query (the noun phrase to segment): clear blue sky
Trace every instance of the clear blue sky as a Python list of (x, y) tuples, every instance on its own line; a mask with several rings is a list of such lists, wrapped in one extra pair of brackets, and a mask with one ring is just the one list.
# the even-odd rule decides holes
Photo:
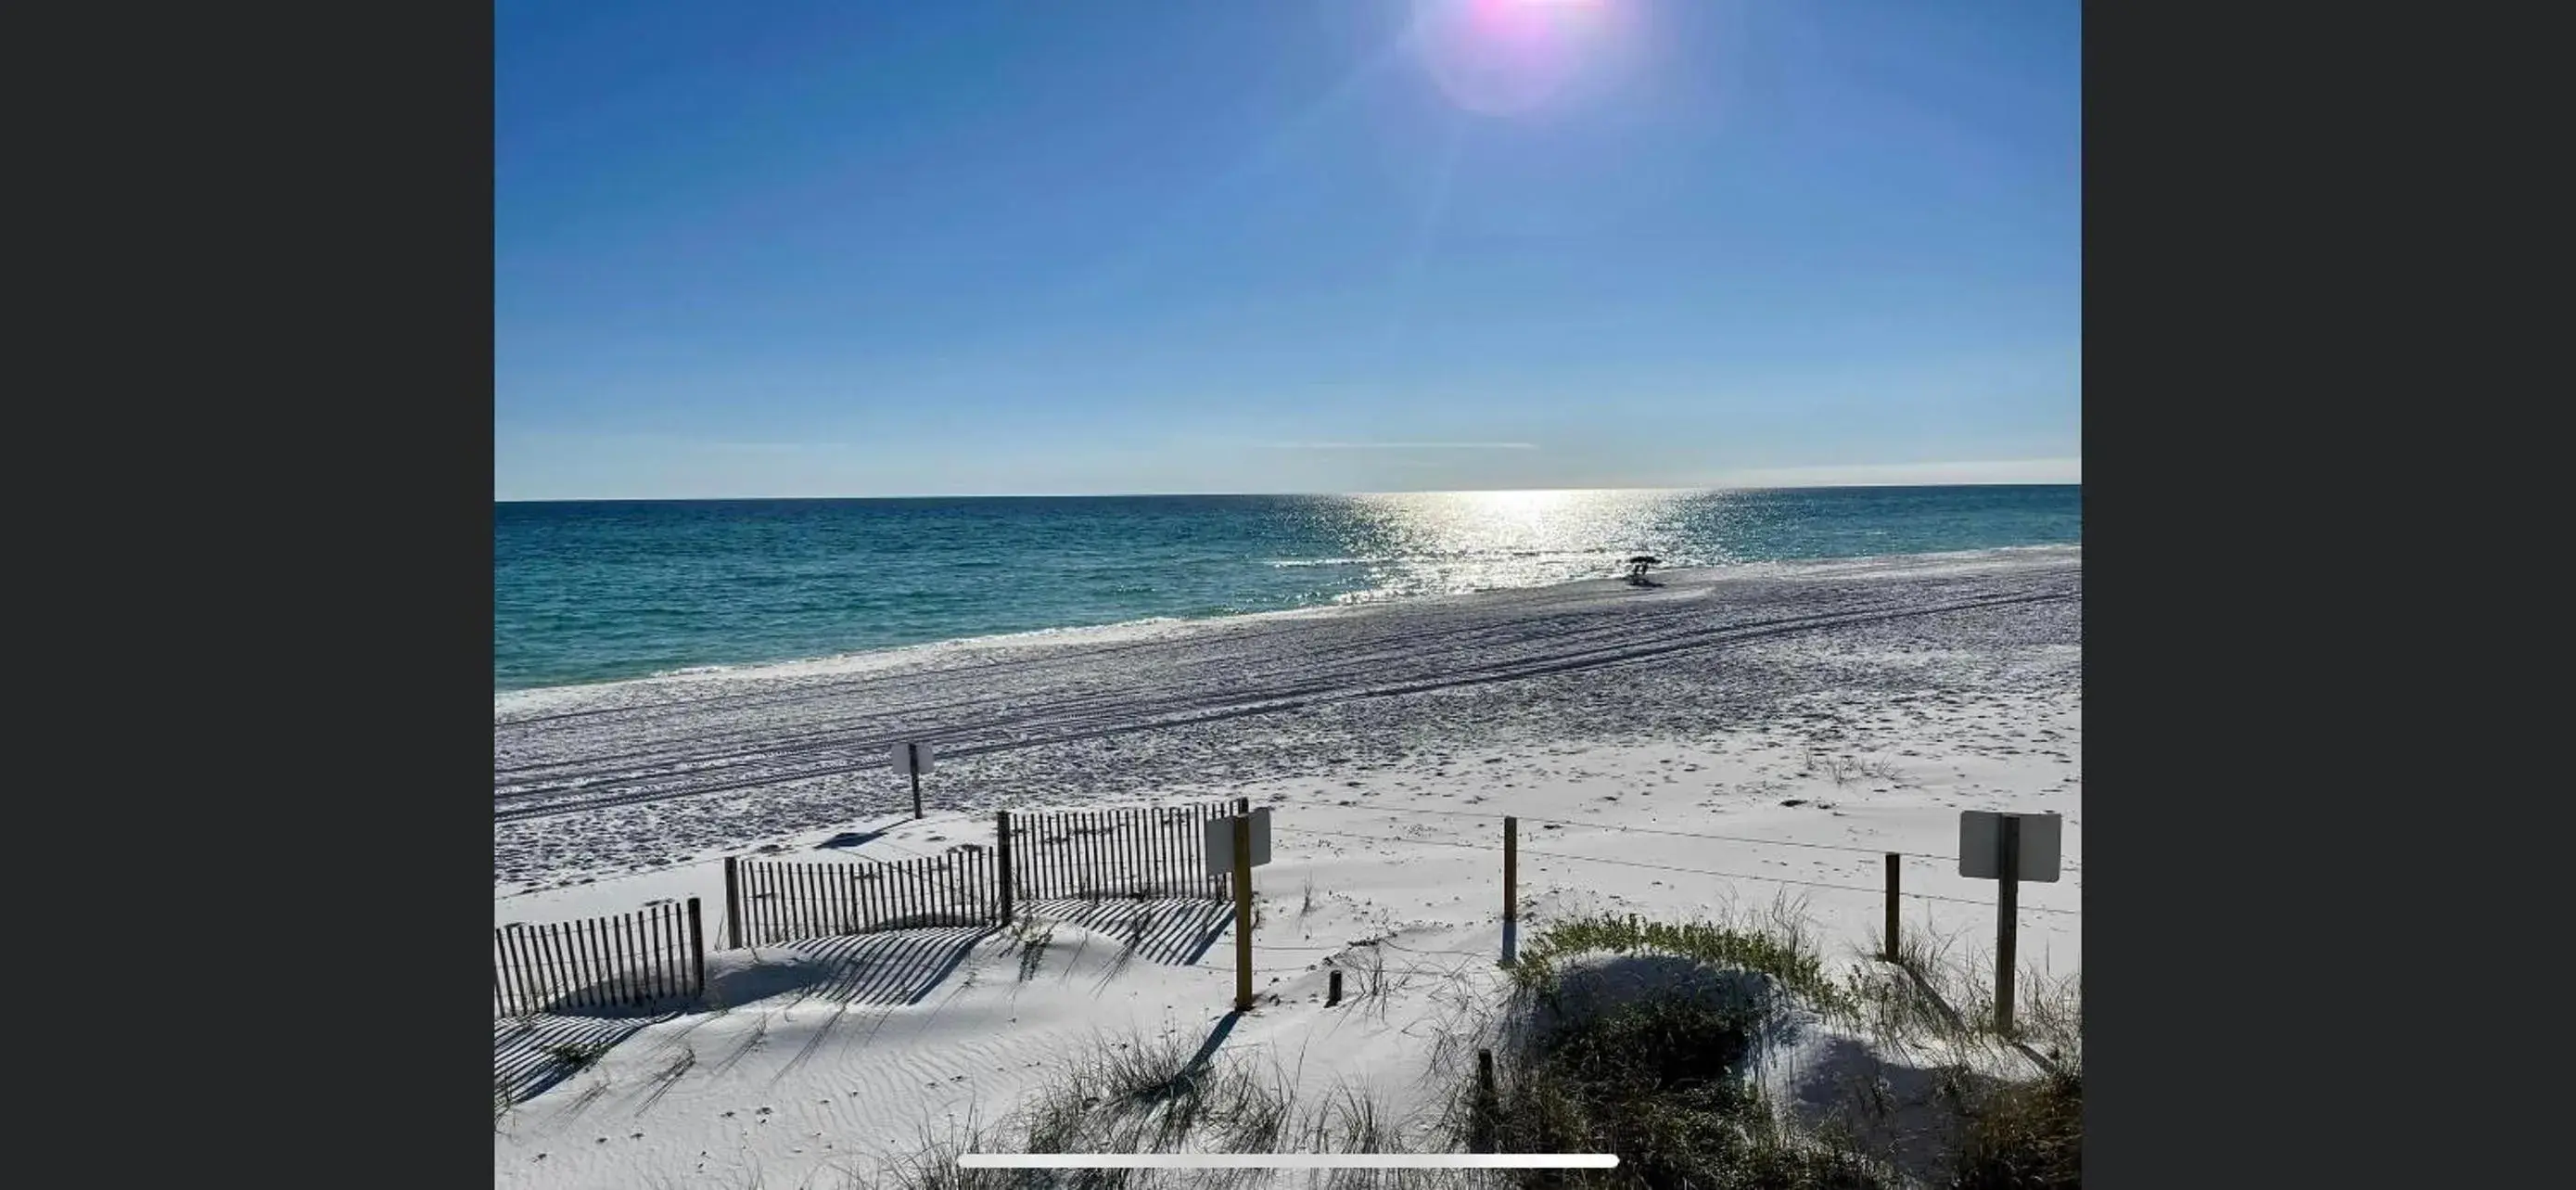
[(2080, 24), (2076, 0), (949, 0), (742, 4), (501, 0), (497, 7), (495, 323), (497, 499), (1132, 492), (1307, 492), (2077, 477), (2080, 418)]

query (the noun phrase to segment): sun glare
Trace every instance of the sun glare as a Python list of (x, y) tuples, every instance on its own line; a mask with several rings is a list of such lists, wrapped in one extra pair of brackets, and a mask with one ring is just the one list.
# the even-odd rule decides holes
[(1416, 31), (1424, 64), (1444, 93), (1461, 107), (1484, 114), (1503, 115), (1535, 109), (1561, 94), (1584, 70), (1600, 65), (1621, 16), (1614, 0), (1415, 0)]

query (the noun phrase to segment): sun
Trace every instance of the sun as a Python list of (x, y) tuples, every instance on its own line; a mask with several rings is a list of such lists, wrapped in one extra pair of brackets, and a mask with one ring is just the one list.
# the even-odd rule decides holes
[(1582, 70), (1599, 64), (1622, 15), (1617, 0), (1414, 0), (1415, 33), (1424, 64), (1445, 95), (1463, 108), (1485, 114), (1500, 115), (1532, 110), (1560, 94)]

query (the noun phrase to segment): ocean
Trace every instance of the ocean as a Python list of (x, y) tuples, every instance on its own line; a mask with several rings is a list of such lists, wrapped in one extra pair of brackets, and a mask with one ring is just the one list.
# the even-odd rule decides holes
[(1622, 560), (1643, 551), (1668, 568), (2081, 542), (2081, 487), (2072, 485), (1705, 491), (1615, 490), (1324, 496), (1200, 496), (495, 503), (495, 686), (498, 691), (623, 679), (698, 667), (810, 658), (953, 639), (1168, 618), (1194, 618), (1541, 585), (1618, 574)]

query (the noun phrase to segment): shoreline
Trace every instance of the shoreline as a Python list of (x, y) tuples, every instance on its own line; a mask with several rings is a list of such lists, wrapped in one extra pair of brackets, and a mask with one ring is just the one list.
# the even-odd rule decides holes
[[(951, 652), (1118, 643), (1199, 629), (1286, 619), (1368, 614), (1397, 608), (1626, 584), (1622, 578), (1608, 575), (1537, 585), (1386, 599), (1358, 600), (1208, 616), (1156, 616), (1092, 625), (1071, 625), (974, 635), (806, 657), (692, 665), (631, 677), (494, 690), (494, 714), (542, 713), (560, 704), (611, 695), (619, 689), (786, 678), (825, 677), (868, 670)], [(1905, 564), (1969, 563), (2022, 556), (2060, 555), (2081, 559), (2081, 542), (1990, 547), (1972, 550), (1771, 560), (1658, 571), (1652, 576), (1659, 584), (1694, 583)]]
[(932, 743), (938, 758), (928, 804), (942, 808), (1084, 803), (1256, 780), (1362, 758), (1399, 765), (1423, 753), (1549, 739), (1694, 739), (1728, 728), (1794, 722), (1827, 731), (1911, 700), (1966, 692), (2070, 690), (2081, 683), (2080, 546), (1678, 571), (1643, 590), (1613, 579), (1346, 608), (1326, 608), (912, 647), (840, 658), (573, 688), (495, 708), (496, 886), (632, 871), (909, 805), (887, 779), (890, 747), (907, 739)]

